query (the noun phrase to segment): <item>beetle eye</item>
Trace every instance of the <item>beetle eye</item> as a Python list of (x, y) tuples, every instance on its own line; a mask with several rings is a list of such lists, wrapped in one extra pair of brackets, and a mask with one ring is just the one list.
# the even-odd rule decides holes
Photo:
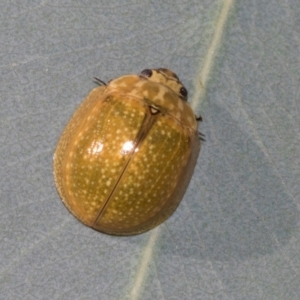
[(179, 93), (180, 91), (181, 96), (184, 96), (182, 97), (187, 98), (188, 93), (186, 88), (185, 87), (181, 87)]
[(152, 71), (151, 69), (144, 69), (141, 73), (141, 75), (144, 75), (146, 77), (151, 77), (153, 72)]

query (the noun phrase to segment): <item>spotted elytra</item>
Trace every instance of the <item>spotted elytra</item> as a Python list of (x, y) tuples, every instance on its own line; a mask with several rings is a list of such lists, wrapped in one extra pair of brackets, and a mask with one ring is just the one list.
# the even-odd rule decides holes
[(92, 90), (75, 112), (60, 137), (54, 156), (54, 176), (57, 189), (64, 204), (76, 218), (86, 225), (104, 233), (116, 235), (130, 235), (142, 233), (160, 224), (173, 213), (182, 199), (193, 172), (200, 149), (200, 141), (195, 114), (187, 102), (187, 91), (175, 73), (167, 69), (161, 68), (152, 70), (146, 69), (139, 75), (126, 75), (113, 80), (106, 84), (96, 78), (101, 85)]

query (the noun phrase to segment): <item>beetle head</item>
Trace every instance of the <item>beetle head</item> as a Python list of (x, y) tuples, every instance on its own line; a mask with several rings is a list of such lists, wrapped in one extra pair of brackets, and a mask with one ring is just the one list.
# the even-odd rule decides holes
[(160, 68), (156, 69), (146, 69), (142, 71), (140, 76), (148, 80), (162, 84), (166, 86), (176, 93), (182, 100), (187, 101), (188, 92), (175, 73), (168, 69), (164, 68)]

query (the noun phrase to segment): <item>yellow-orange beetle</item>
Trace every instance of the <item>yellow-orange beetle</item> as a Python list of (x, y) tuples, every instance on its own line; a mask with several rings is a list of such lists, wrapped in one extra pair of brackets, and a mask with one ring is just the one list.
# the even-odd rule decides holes
[(74, 216), (88, 226), (105, 233), (117, 235), (131, 235), (144, 232), (160, 224), (172, 214), (181, 200), (191, 178), (200, 149), (200, 144), (196, 119), (193, 111), (187, 102), (187, 91), (175, 73), (167, 69), (160, 68), (151, 70), (146, 69), (139, 75), (125, 75), (93, 89), (78, 108), (62, 133), (54, 155), (54, 174), (56, 186), (64, 203)]

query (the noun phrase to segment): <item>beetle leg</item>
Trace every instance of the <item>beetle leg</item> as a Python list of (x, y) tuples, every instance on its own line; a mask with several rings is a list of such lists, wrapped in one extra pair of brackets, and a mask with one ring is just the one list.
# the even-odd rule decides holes
[(195, 119), (200, 122), (204, 121), (203, 120), (201, 115), (197, 116), (195, 114)]
[(199, 139), (204, 142), (207, 141), (205, 139), (205, 135), (203, 133), (199, 132), (198, 133)]

